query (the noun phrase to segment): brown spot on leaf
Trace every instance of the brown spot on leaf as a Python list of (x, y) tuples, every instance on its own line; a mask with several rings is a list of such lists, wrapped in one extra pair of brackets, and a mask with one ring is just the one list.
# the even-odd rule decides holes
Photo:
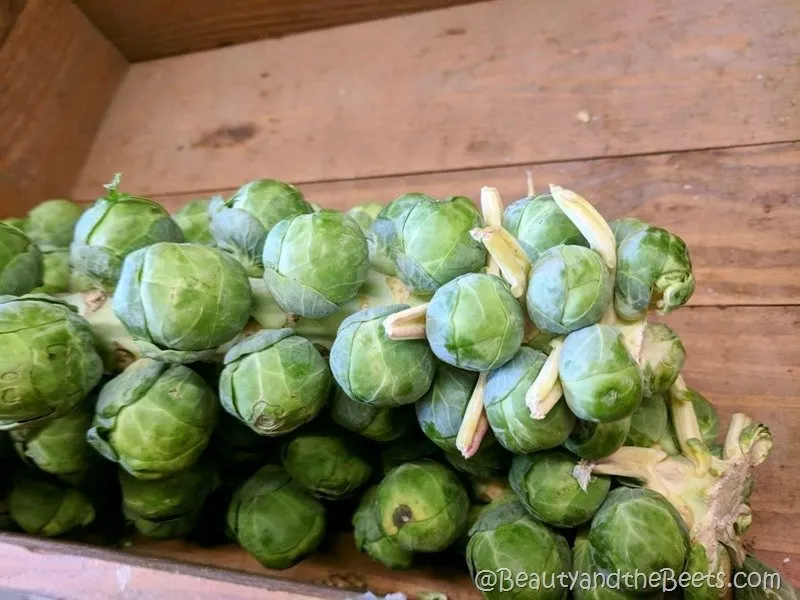
[(249, 122), (233, 125), (226, 125), (204, 134), (192, 144), (192, 148), (203, 148), (220, 149), (233, 147), (246, 142), (255, 136), (260, 128), (254, 123)]

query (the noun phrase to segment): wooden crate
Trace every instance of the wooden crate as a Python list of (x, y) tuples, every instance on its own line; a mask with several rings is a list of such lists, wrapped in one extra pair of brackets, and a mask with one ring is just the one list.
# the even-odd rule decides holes
[[(233, 3), (165, 0), (0, 0), (0, 216), (21, 215), (35, 202), (61, 194), (90, 202), (114, 172), (123, 171), (125, 189), (154, 197), (173, 209), (188, 198), (228, 192), (247, 180), (268, 175), (295, 182), (313, 202), (341, 209), (366, 200), (386, 201), (407, 190), (475, 196), (482, 185), (496, 185), (508, 202), (525, 194), (525, 169), (531, 169), (539, 186), (553, 180), (584, 193), (609, 218), (633, 214), (677, 232), (691, 248), (698, 285), (689, 306), (666, 319), (683, 337), (688, 353), (686, 380), (710, 396), (724, 416), (743, 410), (769, 425), (777, 442), (771, 458), (757, 470), (751, 548), (800, 584), (800, 491), (798, 442), (800, 427), (800, 73), (797, 50), (800, 18), (795, 0), (549, 1), (499, 0), (253, 42), (144, 62), (131, 62), (379, 16), (456, 4), (450, 0), (282, 1), (251, 0)], [(0, 536), (0, 585), (61, 598), (252, 598), (340, 597), (336, 587), (410, 592), (441, 591), (454, 600), (478, 597), (465, 574), (427, 570), (393, 573), (357, 555), (348, 538), (336, 539), (330, 551), (283, 572), (267, 572), (238, 548), (200, 549), (183, 542), (139, 542), (119, 552), (5, 534)]]

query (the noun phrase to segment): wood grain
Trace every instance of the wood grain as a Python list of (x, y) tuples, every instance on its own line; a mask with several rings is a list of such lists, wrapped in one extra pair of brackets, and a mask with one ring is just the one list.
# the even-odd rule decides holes
[(0, 0), (0, 44), (1, 46), (10, 32), (18, 17), (25, 5), (26, 0)]
[(800, 33), (800, 21), (794, 0), (661, 1), (615, 0), (611, 2), (500, 0), (356, 25), (133, 65), (112, 105), (75, 191), (78, 197), (92, 196), (114, 171), (125, 171), (128, 184), (146, 194), (181, 193), (235, 187), (247, 180), (267, 175), (300, 183), (584, 158), (800, 140), (800, 120), (797, 106), (800, 77), (795, 49)]
[[(691, 252), (697, 286), (691, 305), (800, 304), (800, 216), (800, 144), (792, 143), (758, 147), (595, 160), (531, 166), (537, 186), (543, 190), (550, 180), (581, 192), (609, 219), (623, 216), (636, 216), (675, 232), (685, 240)], [(492, 169), (299, 185), (307, 198), (323, 206), (342, 209), (367, 201), (385, 202), (406, 191), (421, 191), (436, 196), (463, 194), (477, 199), (482, 185), (496, 186), (507, 203), (525, 195), (525, 167), (506, 167)], [(159, 197), (173, 211), (194, 194)], [(232, 190), (218, 190), (226, 194)]]
[(291, 34), (318, 29), (469, 3), (477, 0), (327, 0), (245, 0), (222, 2), (215, 0), (193, 0), (189, 2), (177, 2), (170, 0), (74, 0), (77, 4), (130, 61), (141, 61)]
[(122, 56), (69, 0), (28, 0), (6, 40), (0, 47), (0, 180), (0, 216), (21, 215), (32, 205), (49, 197), (69, 195), (93, 141), (105, 111), (128, 65)]

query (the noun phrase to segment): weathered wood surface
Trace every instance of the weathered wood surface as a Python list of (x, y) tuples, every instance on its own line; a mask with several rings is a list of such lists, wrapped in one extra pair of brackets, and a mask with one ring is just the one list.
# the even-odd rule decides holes
[[(115, 47), (107, 41), (69, 0), (28, 0), (0, 48), (0, 216), (24, 214), (32, 205), (50, 197), (65, 196), (69, 194), (93, 142), (104, 113), (127, 67), (127, 63)], [(19, 3), (11, 2), (9, 6), (19, 8)]]
[(180, 2), (168, 0), (74, 0), (77, 4), (130, 61), (141, 61), (286, 35), (301, 32), (474, 2), (479, 0), (342, 0), (239, 0), (235, 2), (214, 0), (195, 0)]
[[(685, 240), (691, 252), (697, 283), (692, 305), (800, 304), (800, 214), (800, 142), (759, 147), (618, 158), (532, 166), (538, 188), (544, 189), (550, 180), (582, 192), (609, 219), (625, 215), (639, 217), (676, 232)], [(481, 185), (497, 186), (507, 203), (526, 195), (525, 167), (504, 167), (491, 169), (321, 183), (303, 184), (299, 186), (309, 199), (325, 207), (346, 208), (365, 201), (386, 202), (406, 191), (421, 191), (437, 196), (463, 194), (477, 199)], [(172, 210), (196, 194), (159, 197)], [(231, 188), (218, 191), (229, 195)], [(270, 175), (267, 166), (262, 175)]]
[(657, 2), (614, 0), (609, 2), (501, 0), (253, 43), (132, 66), (110, 110), (75, 191), (78, 197), (92, 196), (114, 171), (125, 171), (129, 185), (148, 195), (223, 189), (265, 174), (299, 183), (584, 158), (800, 140), (798, 93), (800, 85), (796, 48), (800, 27), (795, 0), (710, 1), (668, 0)]
[(18, 17), (25, 5), (26, 0), (0, 0), (0, 46), (10, 32)]

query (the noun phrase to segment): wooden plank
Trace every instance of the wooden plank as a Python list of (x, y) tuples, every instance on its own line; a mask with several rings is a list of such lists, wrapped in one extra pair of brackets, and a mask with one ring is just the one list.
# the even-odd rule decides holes
[(0, 200), (0, 216), (21, 215), (33, 204), (49, 197), (69, 195), (91, 146), (103, 115), (128, 65), (122, 56), (69, 0), (28, 0), (6, 40), (0, 47)]
[(226, 571), (210, 566), (200, 568), (167, 560), (150, 560), (117, 551), (11, 534), (0, 534), (0, 587), (65, 600), (108, 600), (112, 599), (161, 600), (195, 600), (199, 598), (213, 598), (217, 600), (252, 600), (266, 597), (270, 600), (316, 600), (322, 598), (343, 600), (346, 596), (336, 591), (279, 580)]
[(800, 80), (795, 50), (800, 28), (794, 0), (665, 0), (661, 2), (614, 0), (609, 2), (502, 0), (316, 32), (135, 65), (129, 72), (101, 130), (76, 189), (77, 196), (93, 195), (115, 171), (125, 171), (130, 185), (148, 195), (222, 189), (266, 174), (300, 183), (537, 162), (800, 140), (797, 102)]
[(141, 61), (286, 35), (290, 34), (474, 2), (479, 0), (363, 0), (356, 2), (349, 0), (250, 0), (234, 2), (220, 2), (216, 0), (193, 0), (189, 2), (175, 2), (171, 0), (116, 0), (110, 3), (105, 0), (75, 0), (75, 2), (130, 61)]
[(0, 46), (3, 43), (13, 27), (18, 17), (25, 5), (26, 0), (0, 0)]
[[(691, 305), (794, 304), (800, 302), (800, 238), (794, 233), (800, 230), (800, 143), (791, 143), (758, 147), (548, 164), (531, 167), (540, 190), (551, 180), (583, 193), (609, 219), (625, 215), (636, 216), (673, 231), (685, 240), (691, 252), (697, 286)], [(507, 203), (525, 195), (525, 167), (506, 167), (492, 169), (299, 185), (309, 199), (323, 206), (343, 209), (365, 201), (385, 202), (403, 192), (416, 190), (439, 196), (462, 194), (477, 199), (482, 185), (497, 186)], [(189, 194), (158, 198), (173, 210), (195, 195)], [(219, 191), (228, 195), (230, 189)]]

